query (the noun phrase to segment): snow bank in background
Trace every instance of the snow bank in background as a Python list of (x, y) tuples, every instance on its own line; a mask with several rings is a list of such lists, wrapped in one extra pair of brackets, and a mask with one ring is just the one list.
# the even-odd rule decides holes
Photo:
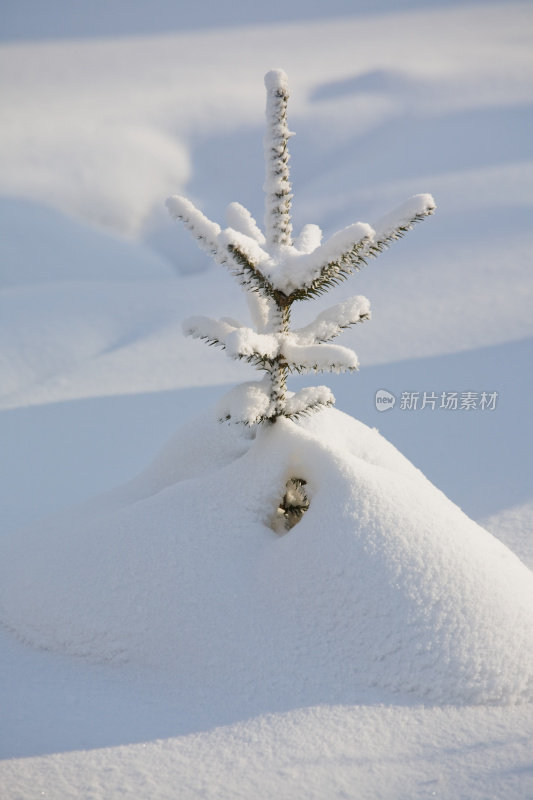
[[(533, 697), (533, 575), (510, 551), (461, 512), (376, 431), (333, 409), (316, 415), (301, 426), (281, 420), (252, 438), (235, 427), (219, 426), (209, 415), (182, 429), (159, 459), (132, 483), (82, 509), (4, 540), (0, 562), (0, 617), (5, 625), (33, 644), (100, 661), (130, 662), (168, 675), (188, 702), (226, 704), (245, 712), (323, 702), (353, 702), (370, 688), (409, 692), (432, 701), (458, 703), (515, 702)], [(306, 479), (311, 505), (301, 522), (281, 538), (268, 527), (290, 476)]]
[(520, 558), (533, 570), (533, 501), (529, 501), (520, 505), (507, 508), (482, 520), (483, 526), (495, 535), (514, 551), (520, 551)]
[(52, 208), (18, 198), (0, 197), (0, 287), (81, 280), (95, 282), (101, 280), (130, 280), (168, 278), (174, 274), (170, 265), (147, 247), (91, 227), (85, 223), (73, 219)]
[[(0, 133), (0, 190), (60, 207), (87, 220), (121, 232), (138, 233), (166, 196), (184, 189), (198, 167), (194, 151), (206, 136), (222, 137), (228, 132), (263, 124), (264, 101), (256, 86), (270, 63), (283, 64), (291, 78), (294, 94), (290, 124), (296, 128), (295, 117), (304, 112), (315, 128), (317, 140), (333, 150), (324, 160), (343, 173), (352, 193), (387, 178), (413, 176), (413, 164), (394, 145), (398, 115), (415, 107), (416, 148), (423, 151), (428, 140), (437, 152), (441, 143), (421, 130), (420, 114), (441, 115), (491, 105), (510, 108), (531, 102), (531, 79), (528, 71), (530, 44), (524, 34), (531, 24), (531, 10), (526, 3), (437, 8), (315, 22), (227, 28), (222, 30), (69, 42), (23, 43), (1, 47), (2, 105), (7, 120)], [(384, 142), (381, 160), (373, 149), (364, 151), (371, 179), (347, 168), (345, 139), (369, 129), (378, 146), (382, 140), (381, 126), (388, 126), (395, 134)], [(249, 152), (238, 145), (239, 170), (233, 170), (234, 199), (248, 203), (249, 170), (241, 165)], [(327, 190), (314, 193), (320, 204), (338, 201), (339, 186), (328, 168)], [(321, 180), (323, 172), (305, 168), (307, 182)], [(216, 179), (226, 195), (229, 187), (217, 164)], [(416, 168), (416, 187), (433, 185), (421, 179), (424, 165)], [(351, 198), (341, 207), (351, 221), (354, 205)], [(407, 165), (407, 175), (390, 174), (401, 163)], [(375, 74), (386, 76), (384, 86), (372, 85)], [(213, 196), (196, 185), (193, 196)], [(395, 163), (384, 169), (388, 154)], [(452, 163), (464, 164), (457, 154)], [(213, 170), (207, 158), (206, 171)]]

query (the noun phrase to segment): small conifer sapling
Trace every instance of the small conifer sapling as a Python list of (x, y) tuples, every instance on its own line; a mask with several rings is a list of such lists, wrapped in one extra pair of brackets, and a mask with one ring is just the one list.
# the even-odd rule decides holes
[[(306, 225), (294, 240), (292, 229), (288, 141), (291, 135), (287, 122), (288, 81), (284, 71), (272, 70), (264, 77), (267, 94), (265, 152), (265, 213), (263, 233), (248, 210), (238, 203), (231, 203), (227, 210), (228, 227), (224, 229), (210, 220), (186, 198), (174, 195), (167, 200), (168, 211), (189, 229), (201, 248), (231, 272), (246, 291), (253, 328), (229, 318), (213, 319), (200, 315), (184, 321), (184, 333), (225, 349), (230, 358), (246, 360), (264, 373), (264, 379), (239, 385), (224, 398), (220, 419), (251, 426), (274, 422), (281, 416), (294, 419), (333, 404), (335, 398), (326, 386), (303, 388), (295, 394), (287, 393), (287, 375), (291, 373), (354, 371), (358, 368), (358, 358), (351, 349), (331, 343), (344, 329), (370, 318), (370, 303), (364, 296), (352, 297), (322, 312), (308, 326), (295, 330), (290, 329), (290, 313), (293, 302), (313, 299), (346, 279), (395, 240), (401, 237), (417, 222), (434, 212), (435, 204), (430, 194), (416, 195), (373, 225), (357, 222), (339, 231), (323, 243), (321, 229), (315, 224)], [(301, 493), (301, 479), (292, 479), (300, 483), (295, 492), (289, 487), (284, 500)], [(295, 516), (290, 508), (283, 508), (285, 515)]]

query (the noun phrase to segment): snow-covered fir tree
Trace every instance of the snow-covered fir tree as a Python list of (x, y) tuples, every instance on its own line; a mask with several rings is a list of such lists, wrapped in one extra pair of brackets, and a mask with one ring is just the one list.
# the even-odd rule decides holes
[(435, 209), (434, 199), (428, 194), (416, 195), (373, 225), (357, 222), (339, 231), (322, 244), (322, 232), (316, 224), (306, 225), (294, 240), (292, 232), (288, 141), (291, 135), (287, 122), (288, 82), (284, 71), (272, 70), (264, 77), (267, 94), (265, 149), (265, 216), (263, 233), (248, 210), (238, 203), (231, 203), (227, 210), (228, 227), (224, 229), (210, 220), (186, 198), (175, 195), (166, 201), (172, 216), (182, 221), (204, 250), (233, 274), (246, 291), (253, 328), (229, 318), (213, 319), (202, 316), (191, 317), (184, 322), (184, 333), (225, 349), (229, 357), (247, 361), (265, 373), (263, 380), (241, 384), (225, 397), (220, 415), (221, 419), (248, 425), (271, 422), (282, 416), (294, 419), (334, 403), (332, 392), (325, 386), (303, 388), (295, 394), (287, 393), (286, 381), (289, 373), (354, 371), (358, 368), (358, 358), (351, 349), (330, 343), (346, 328), (370, 318), (370, 303), (364, 296), (354, 296), (322, 312), (308, 326), (295, 330), (290, 329), (290, 311), (293, 303), (317, 297), (347, 278)]

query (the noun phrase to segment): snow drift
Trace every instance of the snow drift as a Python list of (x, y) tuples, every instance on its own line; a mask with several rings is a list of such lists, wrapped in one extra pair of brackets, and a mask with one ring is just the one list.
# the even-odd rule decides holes
[[(212, 411), (182, 429), (150, 467), (134, 481), (80, 509), (2, 540), (0, 562), (0, 620), (31, 644), (101, 661), (129, 662), (167, 676), (189, 702), (210, 703), (219, 698), (249, 710), (325, 702), (352, 702), (370, 689), (408, 692), (433, 702), (504, 703), (531, 699), (533, 692), (533, 575), (506, 547), (468, 518), (377, 432), (336, 410), (325, 410), (299, 425), (283, 418), (253, 435), (244, 428), (218, 424)], [(270, 527), (289, 477), (304, 478), (311, 507), (287, 535), (278, 536)]]

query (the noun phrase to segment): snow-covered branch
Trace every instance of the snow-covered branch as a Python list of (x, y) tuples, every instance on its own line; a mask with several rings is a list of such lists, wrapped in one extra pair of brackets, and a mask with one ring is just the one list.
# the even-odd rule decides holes
[(359, 364), (356, 354), (351, 349), (339, 345), (321, 344), (302, 345), (297, 344), (293, 336), (289, 335), (281, 341), (280, 354), (284, 357), (291, 372), (303, 373), (308, 372), (341, 372), (357, 370)]
[(370, 319), (370, 303), (367, 298), (358, 295), (348, 299), (321, 312), (312, 323), (293, 332), (298, 344), (305, 345), (331, 341), (345, 329), (359, 322)]
[(292, 226), (290, 216), (290, 209), (292, 197), (288, 162), (289, 158), (287, 143), (291, 135), (287, 123), (287, 103), (289, 95), (287, 75), (281, 70), (272, 70), (265, 75), (265, 86), (267, 91), (266, 130), (264, 141), (265, 161), (265, 230), (266, 240), (269, 248), (291, 244)]
[[(358, 361), (354, 352), (346, 347), (318, 342), (312, 334), (312, 326), (302, 332), (288, 333), (259, 333), (228, 318), (217, 320), (204, 316), (194, 316), (184, 320), (183, 329), (185, 334), (205, 341), (210, 344), (224, 348), (230, 358), (246, 360), (266, 369), (271, 368), (276, 358), (292, 372), (311, 372), (334, 371), (341, 372), (357, 369)], [(316, 331), (331, 332), (333, 324), (325, 312), (324, 319), (315, 321)], [(347, 302), (338, 306), (346, 306), (344, 320), (351, 318), (348, 306), (356, 309), (357, 303)], [(361, 311), (366, 310), (365, 298), (359, 298)]]
[(225, 395), (219, 402), (217, 408), (217, 414), (220, 421), (227, 421), (252, 426), (266, 420), (269, 416), (271, 402), (268, 382), (264, 380), (244, 383), (237, 386)]
[(366, 255), (377, 255), (394, 241), (404, 236), (418, 222), (422, 221), (425, 217), (433, 214), (436, 208), (435, 202), (431, 194), (417, 194), (409, 199), (377, 221), (374, 226), (375, 231), (373, 239), (368, 246)]
[(279, 353), (280, 346), (278, 338), (274, 335), (262, 334), (258, 333), (252, 329), (226, 319), (217, 320), (204, 316), (195, 316), (187, 319), (183, 322), (183, 330), (186, 335), (204, 340), (208, 343), (225, 348), (230, 358), (237, 359), (244, 359), (257, 364), (265, 364), (272, 361)]
[(276, 309), (274, 301), (268, 296), (258, 291), (250, 291), (246, 293), (246, 300), (250, 315), (254, 326), (258, 332), (263, 333), (272, 329), (270, 322), (272, 316)]
[[(269, 386), (266, 380), (250, 382), (239, 385), (226, 394), (219, 402), (217, 408), (217, 415), (220, 420), (252, 426), (260, 422), (275, 419), (275, 410), (271, 400)], [(284, 415), (292, 419), (296, 419), (328, 407), (334, 404), (335, 399), (330, 389), (324, 386), (302, 388), (298, 393), (288, 395), (285, 405)]]
[(322, 231), (318, 225), (314, 224), (305, 224), (294, 243), (295, 248), (301, 253), (309, 254), (313, 252), (321, 245), (322, 237)]
[(265, 237), (250, 212), (242, 204), (235, 202), (231, 202), (226, 209), (226, 219), (229, 227), (255, 240), (260, 246), (265, 244)]
[(286, 252), (284, 262), (274, 268), (262, 264), (262, 269), (274, 286), (293, 300), (310, 298), (326, 291), (334, 284), (343, 280), (366, 262), (362, 253), (372, 239), (374, 232), (369, 224), (358, 222), (336, 233), (326, 242), (308, 254)]
[(232, 228), (227, 228), (220, 232), (217, 238), (217, 243), (220, 249), (225, 250), (228, 254), (230, 260), (226, 262), (232, 273), (246, 290), (257, 291), (265, 296), (274, 297), (275, 289), (262, 270), (258, 265), (273, 263), (271, 257), (260, 245), (257, 240)]
[(319, 386), (317, 387), (307, 387), (302, 389), (287, 399), (285, 407), (285, 416), (294, 419), (313, 413), (334, 404), (335, 400), (334, 396), (329, 388), (325, 386)]
[(263, 268), (268, 265), (272, 266), (275, 263), (267, 251), (263, 249), (256, 239), (233, 228), (226, 228), (218, 234), (217, 239), (219, 246), (228, 250), (238, 251), (250, 264), (255, 269), (259, 264)]
[(220, 226), (210, 220), (189, 200), (179, 195), (175, 195), (167, 199), (166, 204), (168, 210), (171, 216), (182, 221), (184, 225), (193, 235), (202, 249), (218, 261), (220, 261), (223, 255), (217, 240), (221, 230)]
[(231, 272), (236, 277), (243, 288), (250, 291), (256, 291), (265, 296), (273, 297), (275, 293), (275, 289), (270, 282), (241, 249), (236, 245), (228, 244), (228, 251), (231, 258)]
[[(273, 294), (274, 290), (270, 283), (256, 267), (256, 262), (270, 258), (255, 238), (231, 228), (222, 231), (219, 225), (210, 220), (186, 198), (176, 195), (167, 199), (166, 204), (171, 215), (175, 218), (181, 220), (187, 229), (191, 231), (201, 248), (209, 254), (219, 263), (229, 268), (245, 289), (251, 289), (269, 295)], [(241, 222), (245, 215), (241, 213)], [(240, 206), (239, 209), (247, 210)]]

